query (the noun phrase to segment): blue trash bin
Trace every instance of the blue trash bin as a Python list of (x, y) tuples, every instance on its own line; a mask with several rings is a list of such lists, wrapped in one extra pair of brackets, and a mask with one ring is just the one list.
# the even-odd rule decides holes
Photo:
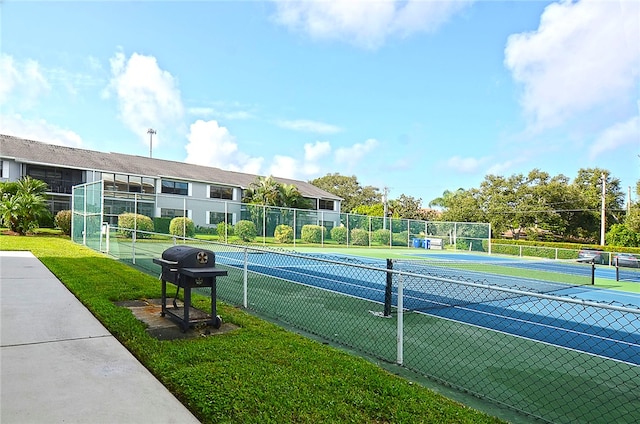
[(430, 241), (429, 239), (425, 239), (425, 249), (430, 249)]
[(413, 241), (413, 247), (416, 248), (420, 248), (421, 246), (421, 239), (417, 238), (414, 238)]

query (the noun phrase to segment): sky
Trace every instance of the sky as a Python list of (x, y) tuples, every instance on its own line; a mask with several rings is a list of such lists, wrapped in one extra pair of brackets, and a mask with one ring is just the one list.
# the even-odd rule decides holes
[(1, 1), (0, 6), (0, 133), (66, 146), (174, 160), (260, 175), (308, 181), (332, 173), (357, 177), (359, 184), (388, 190), (390, 200), (405, 195), (420, 199), (424, 207), (444, 192), (479, 187), (486, 175), (512, 176), (539, 169), (553, 176), (562, 174), (574, 180), (580, 168), (606, 168), (636, 200), (635, 186), (640, 177), (640, 0), (524, 1), (403, 0), (265, 1), (102, 1)]

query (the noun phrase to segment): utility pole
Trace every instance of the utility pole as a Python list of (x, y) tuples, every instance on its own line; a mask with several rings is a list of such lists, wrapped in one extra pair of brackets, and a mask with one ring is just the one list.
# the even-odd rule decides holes
[(601, 212), (601, 234), (600, 243), (603, 247), (605, 244), (605, 211), (606, 189), (606, 174), (602, 173), (602, 196), (601, 203), (602, 201)]
[(150, 137), (149, 156), (151, 159), (152, 157), (152, 145), (153, 135), (157, 133), (155, 129), (149, 128), (147, 132), (148, 133)]
[(387, 200), (388, 192), (388, 187), (384, 187), (383, 198), (383, 204), (384, 208), (383, 217), (383, 229), (386, 229), (386, 225), (388, 210)]

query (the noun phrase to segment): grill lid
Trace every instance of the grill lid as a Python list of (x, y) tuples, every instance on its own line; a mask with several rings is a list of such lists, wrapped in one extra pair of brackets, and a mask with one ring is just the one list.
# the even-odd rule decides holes
[(174, 246), (165, 250), (162, 254), (162, 260), (172, 262), (175, 267), (180, 268), (192, 268), (215, 267), (215, 253), (209, 250), (202, 249), (188, 246)]

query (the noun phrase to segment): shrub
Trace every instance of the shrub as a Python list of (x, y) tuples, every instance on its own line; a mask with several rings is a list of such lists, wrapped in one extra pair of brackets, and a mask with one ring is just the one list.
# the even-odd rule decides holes
[(176, 217), (171, 220), (169, 228), (169, 234), (180, 237), (186, 237), (193, 238), (195, 235), (195, 226), (193, 222), (190, 218), (180, 217)]
[(326, 232), (326, 228), (322, 226), (316, 225), (312, 225), (304, 225), (301, 230), (301, 238), (304, 242), (309, 243), (321, 243)]
[(350, 235), (351, 245), (364, 246), (369, 246), (369, 232), (363, 229), (357, 228), (351, 229)]
[(215, 227), (211, 226), (201, 226), (197, 225), (195, 228), (195, 233), (197, 234), (210, 235), (216, 235), (217, 231)]
[(62, 210), (57, 213), (54, 219), (55, 226), (61, 230), (65, 235), (71, 235), (71, 224), (72, 214), (71, 210)]
[(390, 237), (389, 230), (387, 229), (379, 229), (375, 231), (374, 231), (372, 235), (372, 242), (377, 243), (383, 245), (389, 245)]
[(158, 233), (166, 234), (170, 234), (169, 228), (170, 226), (171, 218), (163, 217), (155, 217), (157, 218), (153, 218), (154, 227), (154, 231)]
[(333, 240), (339, 244), (346, 244), (347, 242), (347, 237), (348, 231), (346, 227), (335, 227), (330, 230), (331, 239)]
[(392, 245), (395, 246), (408, 246), (409, 240), (409, 235), (408, 231), (403, 231), (399, 233), (393, 233)]
[(252, 221), (245, 220), (241, 220), (236, 223), (234, 230), (236, 236), (240, 237), (241, 241), (250, 242), (254, 241), (257, 236), (257, 229), (255, 225)]
[(282, 243), (292, 243), (293, 241), (294, 232), (292, 227), (287, 225), (282, 224), (275, 227), (274, 236), (277, 242)]
[(234, 229), (232, 225), (230, 224), (226, 224), (223, 222), (217, 224), (217, 226), (216, 231), (218, 236), (221, 241), (227, 242), (228, 238), (234, 235)]
[[(144, 215), (131, 213), (123, 213), (118, 216), (118, 233), (131, 239), (133, 231), (130, 230), (135, 228), (139, 231), (150, 232), (154, 232), (154, 225), (152, 219), (149, 217)], [(137, 233), (136, 238), (144, 238), (150, 235), (143, 233)]]

